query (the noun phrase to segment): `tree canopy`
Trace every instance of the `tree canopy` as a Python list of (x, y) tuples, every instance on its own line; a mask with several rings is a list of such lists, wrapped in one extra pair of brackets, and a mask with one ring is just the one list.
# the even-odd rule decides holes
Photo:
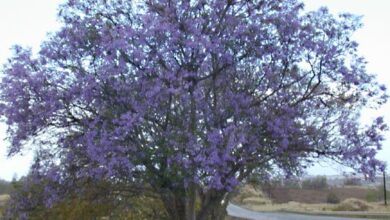
[[(304, 5), (298, 0), (197, 0), (141, 0), (137, 1), (107, 0), (68, 0), (59, 10), (62, 29), (48, 37), (37, 54), (18, 46), (14, 47), (14, 54), (4, 66), (0, 92), (0, 114), (8, 125), (9, 155), (15, 155), (28, 145), (36, 146), (36, 159), (30, 172), (39, 179), (50, 181), (46, 190), (51, 201), (56, 201), (79, 180), (87, 178), (108, 181), (120, 185), (123, 190), (139, 190), (137, 186), (146, 184), (159, 195), (172, 219), (220, 219), (231, 191), (253, 173), (282, 170), (288, 175), (298, 174), (317, 159), (329, 158), (371, 175), (384, 165), (374, 158), (383, 138), (382, 133), (387, 128), (381, 116), (365, 127), (359, 123), (359, 113), (364, 108), (376, 108), (386, 102), (386, 88), (377, 82), (374, 75), (367, 72), (365, 59), (357, 53), (358, 44), (350, 37), (361, 25), (360, 18), (347, 13), (334, 16), (325, 8), (310, 12), (303, 12)], [(197, 199), (201, 201), (199, 207), (194, 207)]]

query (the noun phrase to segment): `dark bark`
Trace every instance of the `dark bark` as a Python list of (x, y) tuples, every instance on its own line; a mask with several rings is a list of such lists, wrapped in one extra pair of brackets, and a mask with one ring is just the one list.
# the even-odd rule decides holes
[(186, 220), (196, 220), (196, 212), (195, 208), (196, 200), (196, 190), (195, 185), (190, 185), (186, 191), (185, 200), (185, 204)]
[(226, 191), (222, 191), (210, 190), (210, 191), (202, 195), (201, 196), (201, 208), (198, 213), (197, 216), (197, 220), (223, 220), (226, 214), (226, 210), (224, 210), (224, 205), (222, 204), (222, 200), (224, 199), (226, 195)]
[[(191, 186), (184, 192), (186, 193), (178, 192), (175, 193), (168, 190), (161, 191), (161, 197), (170, 219), (175, 220), (223, 220), (226, 215), (226, 208), (231, 194), (224, 191), (219, 191), (211, 190), (203, 194), (196, 191), (196, 186)], [(200, 202), (200, 207), (196, 209), (197, 202)]]
[(171, 220), (181, 220), (185, 219), (186, 215), (185, 216), (186, 211), (185, 210), (184, 199), (182, 196), (181, 198), (173, 193), (169, 190), (164, 190), (160, 192), (160, 195), (166, 210)]

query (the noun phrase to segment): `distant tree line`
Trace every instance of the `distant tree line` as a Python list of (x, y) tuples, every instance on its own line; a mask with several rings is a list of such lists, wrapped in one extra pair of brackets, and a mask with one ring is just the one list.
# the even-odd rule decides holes
[(298, 177), (290, 178), (286, 178), (278, 176), (272, 178), (259, 180), (258, 177), (253, 177), (249, 183), (255, 185), (259, 185), (263, 190), (270, 187), (273, 188), (278, 188), (280, 187), (289, 188), (315, 189), (318, 190), (330, 188), (326, 176), (317, 176), (304, 179), (296, 178)]
[(326, 176), (317, 176), (317, 177), (306, 179), (302, 181), (302, 188), (305, 189), (317, 189), (315, 190), (322, 189), (327, 189), (328, 187), (327, 179)]

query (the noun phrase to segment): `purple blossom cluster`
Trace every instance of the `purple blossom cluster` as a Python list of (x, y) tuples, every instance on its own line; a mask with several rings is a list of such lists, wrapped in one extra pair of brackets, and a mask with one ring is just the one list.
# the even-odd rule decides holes
[[(50, 140), (50, 143), (36, 141), (37, 149), (50, 149), (51, 157), (40, 157), (33, 170), (60, 186), (81, 178), (89, 177), (123, 183), (146, 182), (158, 193), (180, 195), (199, 189), (203, 203), (199, 216), (211, 214), (206, 204), (220, 200), (254, 172), (281, 169), (287, 174), (297, 173), (316, 158), (331, 158), (371, 175), (384, 165), (374, 157), (383, 139), (382, 133), (388, 128), (380, 117), (367, 128), (360, 125), (358, 118), (360, 110), (367, 107), (377, 107), (386, 102), (385, 87), (376, 82), (375, 76), (367, 73), (365, 60), (357, 54), (357, 43), (351, 40), (351, 34), (361, 26), (359, 18), (349, 14), (331, 15), (326, 8), (303, 14), (303, 4), (296, 0), (256, 1), (236, 0), (202, 0), (198, 1), (172, 0), (119, 1), (69, 0), (61, 7), (59, 15), (64, 27), (44, 42), (38, 55), (34, 57), (28, 49), (14, 47), (14, 55), (4, 67), (0, 93), (0, 114), (8, 126), (8, 136), (11, 142), (9, 155), (17, 154), (31, 140)], [(172, 196), (162, 196), (164, 203), (170, 204)], [(168, 208), (168, 212), (174, 217), (175, 211)]]

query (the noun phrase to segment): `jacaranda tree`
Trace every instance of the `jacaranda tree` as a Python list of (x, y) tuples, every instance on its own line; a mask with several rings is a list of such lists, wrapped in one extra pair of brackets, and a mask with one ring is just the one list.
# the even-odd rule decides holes
[(161, 198), (171, 219), (221, 219), (233, 189), (254, 172), (284, 171), (286, 175), (298, 174), (318, 158), (329, 158), (371, 175), (384, 164), (374, 158), (383, 138), (381, 132), (387, 128), (382, 118), (377, 118), (369, 125), (359, 124), (359, 113), (364, 108), (377, 108), (386, 101), (385, 88), (365, 69), (366, 61), (357, 54), (357, 44), (350, 37), (361, 25), (359, 18), (350, 14), (332, 15), (324, 8), (314, 12), (303, 13), (303, 4), (297, 0), (155, 0), (124, 1), (120, 0), (68, 0), (59, 10), (62, 29), (48, 37), (37, 54), (20, 47), (14, 47), (14, 55), (4, 66), (1, 87), (1, 114), (8, 126), (9, 155), (17, 154), (26, 146), (36, 146), (36, 159), (31, 172), (38, 178), (45, 178), (54, 185), (44, 190), (50, 198), (49, 202), (58, 201), (77, 180), (88, 178), (107, 181), (120, 185), (124, 191), (148, 186)]

